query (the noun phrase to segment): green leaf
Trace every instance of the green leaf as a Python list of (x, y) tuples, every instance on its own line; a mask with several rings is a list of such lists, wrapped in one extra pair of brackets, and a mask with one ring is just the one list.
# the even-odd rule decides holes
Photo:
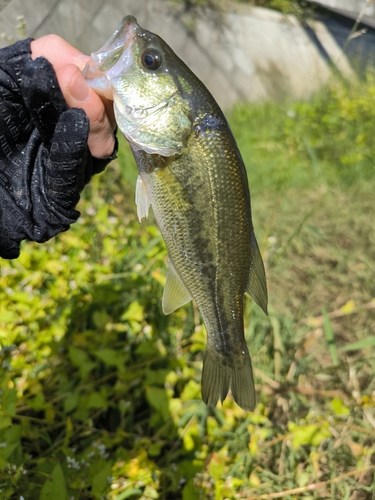
[(197, 446), (197, 444), (199, 436), (199, 432), (197, 423), (196, 422), (188, 426), (183, 434), (183, 443), (184, 447), (187, 451), (191, 451), (195, 449)]
[(9, 459), (9, 458), (13, 453), (19, 445), (21, 443), (14, 443), (12, 444), (8, 444), (3, 448), (0, 449), (0, 457), (4, 459)]
[(86, 352), (74, 346), (69, 346), (69, 356), (73, 364), (78, 367), (87, 362), (89, 358)]
[(292, 434), (292, 443), (293, 449), (297, 450), (304, 445), (308, 445), (319, 446), (321, 442), (331, 436), (331, 432), (329, 430), (329, 424), (325, 423), (301, 425), (297, 425), (291, 422), (289, 422), (288, 426)]
[(146, 391), (147, 398), (149, 402), (154, 408), (160, 412), (162, 416), (164, 421), (168, 421), (170, 417), (169, 408), (169, 399), (166, 390), (158, 387), (148, 387)]
[(46, 405), (44, 393), (41, 391), (39, 391), (34, 398), (30, 399), (29, 400), (29, 406), (35, 410), (41, 410), (46, 408)]
[(338, 398), (334, 398), (330, 403), (331, 406), (335, 414), (339, 416), (345, 415), (349, 415), (350, 413), (350, 409), (346, 406), (342, 400)]
[(156, 442), (151, 444), (148, 448), (148, 452), (149, 456), (155, 457), (160, 455), (160, 453), (166, 441), (160, 440)]
[(159, 495), (157, 491), (153, 486), (149, 485), (147, 485), (143, 493), (143, 497), (152, 500), (157, 500), (159, 497)]
[(183, 490), (182, 500), (200, 500), (201, 496), (198, 490), (194, 487), (194, 483), (192, 479), (190, 479), (185, 486)]
[(7, 427), (11, 426), (12, 422), (12, 421), (11, 417), (7, 416), (6, 417), (2, 416), (0, 416), (0, 430), (3, 429), (7, 428)]
[(106, 324), (111, 322), (111, 317), (103, 310), (99, 310), (101, 311), (95, 311), (93, 314), (93, 321), (96, 327), (100, 329), (101, 328), (103, 328)]
[(77, 391), (73, 391), (64, 401), (64, 410), (65, 414), (70, 412), (76, 408), (79, 402), (79, 392)]
[(3, 400), (3, 407), (5, 412), (10, 416), (14, 416), (16, 413), (17, 397), (17, 393), (15, 388), (8, 388), (4, 391)]
[(98, 350), (94, 353), (100, 360), (109, 366), (116, 366), (121, 370), (125, 365), (127, 361), (128, 357), (125, 353), (117, 351), (113, 349), (107, 348), (102, 349)]
[(57, 464), (54, 468), (51, 475), (47, 480), (44, 485), (41, 492), (40, 500), (67, 500), (67, 491), (65, 479), (62, 469), (60, 464)]
[(164, 386), (166, 381), (167, 376), (170, 374), (170, 370), (165, 369), (161, 369), (155, 370), (151, 369), (146, 371), (146, 385), (157, 385)]
[(122, 316), (121, 319), (124, 320), (128, 320), (140, 322), (144, 319), (144, 314), (143, 307), (137, 301), (133, 301), (130, 305), (126, 311)]
[(109, 484), (108, 479), (111, 475), (111, 464), (107, 462), (107, 463), (100, 461), (96, 472), (92, 480), (92, 491), (94, 495), (100, 495), (106, 492), (109, 488)]
[(7, 323), (16, 322), (17, 320), (17, 316), (15, 312), (13, 311), (4, 311), (0, 313), (0, 322), (3, 323)]
[(339, 349), (342, 351), (352, 351), (364, 349), (370, 347), (375, 346), (375, 336), (369, 336), (369, 337), (353, 343), (347, 344)]
[(93, 392), (89, 394), (88, 400), (85, 406), (88, 408), (102, 408), (107, 406), (107, 402), (103, 396), (98, 392)]
[(220, 481), (223, 474), (224, 474), (225, 468), (224, 464), (220, 461), (220, 458), (215, 454), (211, 460), (208, 468), (211, 475), (215, 481)]
[(181, 394), (181, 400), (184, 401), (190, 401), (198, 398), (200, 394), (200, 385), (196, 382), (194, 380), (190, 380), (186, 385), (184, 389)]
[(138, 497), (142, 495), (142, 490), (138, 489), (131, 488), (124, 491), (114, 498), (114, 500), (124, 500), (137, 495), (137, 497)]
[(139, 344), (136, 349), (136, 353), (144, 355), (145, 357), (152, 356), (159, 354), (159, 352), (154, 342), (148, 341)]
[(21, 426), (19, 425), (12, 425), (12, 426), (4, 430), (3, 430), (1, 434), (8, 443), (14, 443), (18, 442), (21, 438), (22, 433), (21, 432)]
[(91, 361), (87, 353), (81, 349), (74, 346), (69, 346), (69, 356), (73, 364), (74, 365), (79, 368), (81, 374), (83, 379), (93, 368), (97, 367), (95, 363)]

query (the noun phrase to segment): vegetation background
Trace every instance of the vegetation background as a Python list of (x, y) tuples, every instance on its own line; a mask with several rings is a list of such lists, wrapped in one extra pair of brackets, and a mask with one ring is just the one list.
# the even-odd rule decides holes
[(21, 500), (152, 499), (332, 499), (373, 500), (375, 496), (375, 239), (374, 214), (375, 162), (375, 79), (369, 74), (365, 82), (333, 82), (309, 103), (239, 104), (228, 118), (246, 163), (252, 195), (254, 224), (267, 270), (271, 310), (268, 318), (246, 297), (245, 332), (255, 368), (258, 405), (252, 414), (239, 409), (229, 398), (216, 408), (207, 408), (200, 398), (200, 373), (206, 333), (193, 303), (165, 317), (160, 309), (165, 272), (166, 250), (152, 217), (141, 225), (135, 217), (134, 192), (137, 170), (125, 141), (121, 141), (119, 158), (88, 186), (79, 207), (81, 218), (70, 230), (42, 246), (24, 242), (20, 259), (0, 262), (0, 498)]

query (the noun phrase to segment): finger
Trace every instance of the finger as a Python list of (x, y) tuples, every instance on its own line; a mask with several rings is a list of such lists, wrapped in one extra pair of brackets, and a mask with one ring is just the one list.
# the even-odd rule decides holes
[(5, 259), (9, 259), (9, 260), (18, 258), (20, 254), (20, 243), (12, 240), (10, 239), (3, 238), (0, 242), (0, 257)]
[(115, 141), (113, 132), (115, 124), (112, 105), (108, 101), (105, 105), (100, 97), (89, 87), (80, 70), (75, 65), (69, 64), (59, 68), (56, 72), (58, 81), (66, 102), (70, 108), (74, 107), (83, 109), (89, 118), (90, 124), (90, 132), (88, 140), (88, 144), (91, 154), (95, 157), (100, 158), (110, 156), (113, 152), (115, 145)]
[(49, 61), (41, 57), (28, 63), (25, 67), (22, 77), (21, 84), (22, 95), (26, 106), (34, 123), (38, 129), (44, 144), (48, 145), (52, 137), (53, 131), (61, 113), (67, 109), (67, 105), (60, 90), (54, 69)]
[(64, 112), (56, 126), (54, 133), (49, 159), (48, 167), (45, 171), (45, 180), (46, 192), (49, 199), (54, 201), (61, 208), (65, 210), (73, 210), (79, 199), (79, 195), (85, 184), (86, 177), (91, 177), (91, 169), (87, 160), (88, 153), (87, 148), (87, 143), (89, 131), (89, 121), (87, 115), (82, 109), (72, 108)]
[(85, 67), (85, 65), (91, 61), (90, 57), (81, 53), (79, 50), (72, 46), (62, 38), (56, 35), (47, 35), (31, 42), (31, 58), (35, 59), (39, 57), (44, 57), (49, 60), (55, 69), (56, 70), (68, 64), (73, 64), (81, 70)]

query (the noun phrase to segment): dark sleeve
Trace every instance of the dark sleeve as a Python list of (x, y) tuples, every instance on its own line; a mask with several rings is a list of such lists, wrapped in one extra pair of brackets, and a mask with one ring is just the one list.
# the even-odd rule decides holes
[(76, 221), (79, 215), (75, 208), (84, 185), (90, 181), (92, 175), (102, 171), (110, 160), (116, 158), (117, 144), (112, 157), (98, 159), (92, 157), (87, 146), (89, 130), (89, 121), (83, 110), (67, 107), (51, 64), (44, 57), (32, 61), (30, 57), (31, 38), (0, 50), (0, 256), (6, 258), (16, 258), (19, 254), (19, 242), (24, 239), (42, 242), (69, 228), (70, 224)]

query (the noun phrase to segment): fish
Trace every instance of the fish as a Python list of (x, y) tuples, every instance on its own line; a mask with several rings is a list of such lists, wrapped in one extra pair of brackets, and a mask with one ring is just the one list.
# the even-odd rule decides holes
[(202, 317), (207, 334), (207, 343), (203, 358), (201, 386), (202, 399), (208, 405), (214, 406), (225, 399), (230, 391), (235, 402), (244, 410), (253, 411), (256, 401), (252, 365), (244, 333), (244, 293), (248, 293), (267, 315), (268, 302), (265, 269), (254, 232), (251, 213), (250, 195), (246, 171), (240, 152), (223, 112), (207, 88), (161, 37), (140, 26), (134, 17), (126, 16), (113, 34), (101, 49), (91, 54), (92, 62), (86, 73), (87, 82), (97, 92), (113, 101), (116, 122), (131, 147), (139, 172), (136, 187), (137, 214), (140, 221), (147, 216), (150, 205), (168, 252), (166, 280), (162, 298), (162, 311), (168, 315), (194, 298)]

